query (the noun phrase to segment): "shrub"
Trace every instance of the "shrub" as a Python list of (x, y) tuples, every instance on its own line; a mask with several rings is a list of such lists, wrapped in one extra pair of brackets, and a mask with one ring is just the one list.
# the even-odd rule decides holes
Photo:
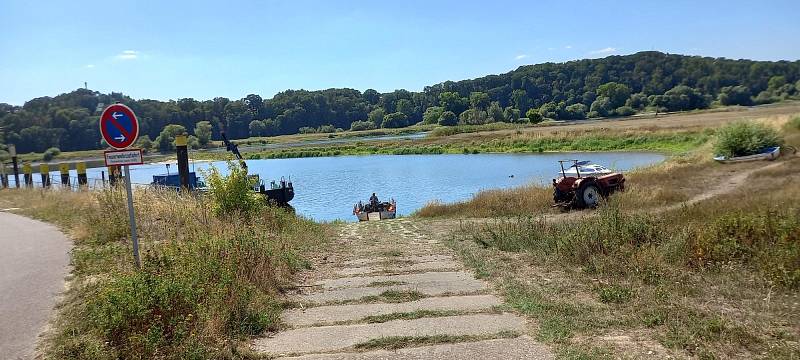
[(213, 210), (217, 215), (238, 213), (245, 215), (251, 215), (263, 208), (265, 203), (261, 197), (252, 190), (255, 185), (255, 180), (247, 176), (247, 170), (239, 165), (232, 162), (228, 162), (229, 174), (226, 176), (222, 175), (217, 168), (212, 165), (206, 173), (204, 174), (206, 178)]
[(628, 106), (623, 106), (618, 108), (614, 111), (616, 115), (621, 116), (630, 116), (636, 113), (636, 112), (632, 107)]
[(543, 117), (538, 110), (531, 108), (526, 112), (526, 116), (530, 123), (536, 124), (542, 121)]
[(55, 147), (52, 147), (48, 149), (43, 153), (43, 160), (46, 161), (51, 161), (61, 153), (60, 149)]
[(369, 121), (354, 121), (351, 125), (351, 131), (371, 130), (376, 128), (374, 123), (373, 123)]
[(717, 140), (714, 149), (715, 153), (729, 157), (752, 155), (758, 153), (766, 148), (782, 145), (783, 140), (776, 130), (766, 125), (752, 122), (740, 121), (727, 125), (718, 131)]
[(454, 126), (458, 124), (458, 119), (454, 112), (450, 111), (444, 111), (438, 121), (439, 125), (446, 126)]

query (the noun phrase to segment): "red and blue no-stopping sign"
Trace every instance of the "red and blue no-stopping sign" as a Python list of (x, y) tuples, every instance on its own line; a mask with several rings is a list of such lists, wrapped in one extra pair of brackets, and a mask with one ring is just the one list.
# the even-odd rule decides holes
[(132, 145), (138, 137), (139, 131), (138, 121), (133, 111), (127, 106), (120, 104), (114, 104), (107, 107), (103, 112), (100, 118), (100, 129), (104, 140), (112, 147), (118, 149), (124, 149)]

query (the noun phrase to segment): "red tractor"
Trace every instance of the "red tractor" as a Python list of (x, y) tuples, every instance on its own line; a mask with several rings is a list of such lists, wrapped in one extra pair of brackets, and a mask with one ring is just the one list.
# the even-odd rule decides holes
[[(568, 160), (560, 160), (561, 172), (561, 177), (553, 180), (555, 206), (559, 206), (567, 209), (574, 208), (593, 208), (597, 206), (601, 197), (605, 198), (617, 190), (624, 191), (625, 178), (622, 173), (615, 172), (600, 165), (592, 164), (588, 161)], [(572, 164), (565, 169), (565, 163)]]

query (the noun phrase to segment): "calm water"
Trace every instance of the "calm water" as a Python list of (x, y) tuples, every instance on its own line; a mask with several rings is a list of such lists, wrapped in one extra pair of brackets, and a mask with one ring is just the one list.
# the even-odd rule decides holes
[[(291, 203), (298, 213), (322, 221), (340, 219), (352, 221), (352, 205), (359, 200), (367, 201), (372, 192), (376, 192), (380, 199), (393, 198), (397, 200), (399, 214), (408, 215), (433, 200), (451, 202), (469, 199), (477, 192), (484, 189), (516, 187), (533, 182), (547, 184), (558, 173), (558, 159), (574, 159), (589, 160), (623, 171), (664, 161), (664, 156), (656, 153), (608, 152), (603, 153), (486, 154), (466, 155), (381, 155), (262, 160), (249, 160), (248, 165), (251, 173), (259, 173), (263, 179), (278, 179), (282, 176), (291, 176), (296, 192), (296, 197)], [(166, 165), (143, 165), (130, 168), (133, 183), (146, 184), (152, 181), (152, 175), (166, 172)], [(88, 169), (89, 178), (100, 178), (100, 169)], [(197, 170), (206, 169), (211, 163), (197, 163), (189, 165)], [(224, 171), (226, 167), (225, 162), (216, 162), (212, 164)], [(177, 167), (172, 163), (170, 171), (174, 173)]]

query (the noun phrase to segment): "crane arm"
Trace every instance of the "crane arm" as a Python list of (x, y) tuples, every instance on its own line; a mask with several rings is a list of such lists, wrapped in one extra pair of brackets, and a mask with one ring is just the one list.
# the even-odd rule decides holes
[(224, 131), (221, 131), (221, 135), (223, 142), (226, 147), (227, 151), (231, 152), (236, 158), (239, 162), (243, 169), (247, 170), (247, 165), (243, 157), (238, 149), (238, 145), (229, 141)]

